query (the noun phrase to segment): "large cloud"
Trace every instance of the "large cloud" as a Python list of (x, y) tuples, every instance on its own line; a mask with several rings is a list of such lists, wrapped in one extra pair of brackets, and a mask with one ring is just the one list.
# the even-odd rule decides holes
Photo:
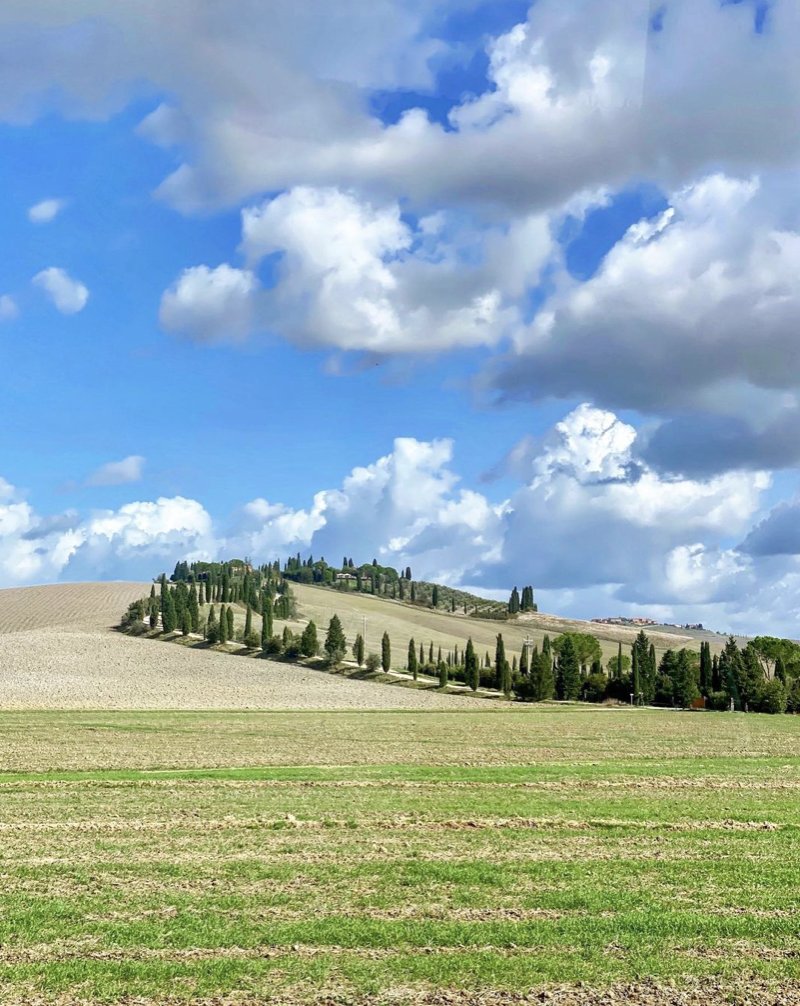
[(107, 5), (100, 0), (55, 5), (46, 0), (12, 0), (2, 6), (0, 115), (19, 120), (55, 104), (72, 114), (105, 115), (147, 85), (174, 97), (147, 120), (143, 131), (156, 142), (180, 147), (187, 160), (162, 186), (162, 194), (184, 208), (233, 201), (302, 184), (359, 186), (427, 202), (453, 202), (535, 209), (561, 202), (577, 191), (649, 174), (675, 184), (711, 163), (745, 171), (764, 163), (784, 163), (797, 155), (800, 75), (794, 53), (800, 33), (800, 13), (795, 3), (772, 3), (765, 33), (755, 34), (753, 4), (721, 4), (716, 0), (665, 0), (656, 32), (649, 24), (653, 5), (646, 0), (570, 5), (554, 0), (533, 3), (527, 20), (489, 43), (490, 69), (486, 91), (453, 107), (447, 130), (416, 109), (392, 126), (384, 127), (367, 111), (363, 90), (431, 85), (430, 57), (444, 48), (426, 30), (431, 20), (469, 5), (465, 0), (436, 3), (350, 0), (338, 5), (315, 5), (312, 31), (305, 3), (241, 1), (233, 18), (226, 6), (207, 1)]
[(48, 267), (35, 275), (32, 280), (33, 285), (42, 290), (60, 313), (70, 315), (78, 313), (85, 307), (89, 297), (89, 290), (84, 284), (70, 276), (64, 269), (57, 267)]

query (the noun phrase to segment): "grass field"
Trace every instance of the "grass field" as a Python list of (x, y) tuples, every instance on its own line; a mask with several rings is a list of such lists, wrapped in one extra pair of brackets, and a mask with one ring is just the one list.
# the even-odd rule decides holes
[(562, 707), (510, 708), (498, 704), (481, 711), (318, 713), (5, 712), (0, 715), (0, 867), (0, 1002), (408, 1003), (800, 1003), (800, 824), (800, 731), (797, 718)]

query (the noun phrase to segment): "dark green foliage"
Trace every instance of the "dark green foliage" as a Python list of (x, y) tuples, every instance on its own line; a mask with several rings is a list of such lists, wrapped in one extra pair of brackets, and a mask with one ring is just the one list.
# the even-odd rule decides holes
[(479, 671), (478, 660), (471, 637), (468, 640), (465, 651), (465, 679), (466, 683), (473, 691), (477, 691), (480, 681), (480, 675)]
[(774, 679), (763, 684), (753, 705), (754, 711), (773, 714), (780, 714), (786, 712), (788, 703), (788, 693), (786, 687), (782, 681)]
[(235, 629), (234, 614), (232, 607), (228, 606), (226, 614), (227, 626), (227, 640), (234, 640)]
[(673, 685), (673, 698), (676, 705), (685, 708), (689, 707), (699, 695), (697, 667), (691, 659), (687, 650), (683, 648), (677, 655), (675, 670), (672, 675)]
[(503, 690), (505, 661), (505, 649), (502, 634), (497, 634), (494, 669), (495, 673), (494, 682), (494, 687), (499, 690)]
[(161, 603), (162, 631), (166, 633), (174, 632), (177, 627), (177, 619), (174, 602), (173, 593), (164, 583), (162, 587)]
[(558, 656), (556, 690), (559, 699), (575, 701), (579, 698), (581, 685), (579, 661), (570, 634), (565, 634), (566, 638), (562, 639), (560, 651)]
[(218, 630), (218, 642), (222, 644), (226, 643), (229, 637), (228, 634), (228, 630), (227, 611), (225, 607), (221, 606), (220, 610)]
[(249, 637), (252, 632), (252, 606), (248, 603), (246, 611), (244, 633), (245, 638)]
[(700, 659), (699, 688), (701, 695), (707, 696), (712, 689), (712, 660), (710, 646), (708, 641), (701, 642)]
[(523, 645), (523, 647), (519, 663), (519, 673), (523, 676), (527, 676), (529, 672), (528, 653), (528, 649), (526, 645)]
[(439, 688), (445, 688), (448, 683), (448, 673), (447, 666), (444, 661), (440, 658), (437, 667), (439, 678)]
[(381, 650), (381, 665), (384, 671), (388, 673), (391, 668), (391, 646), (389, 637), (387, 632), (384, 632), (382, 637)]
[(439, 604), (439, 588), (437, 584), (434, 584), (432, 589), (431, 596), (431, 604), (433, 608), (438, 608)]
[(319, 651), (319, 645), (316, 626), (312, 619), (308, 624), (303, 631), (300, 642), (300, 650), (303, 655), (307, 657), (312, 657), (317, 655)]
[(581, 668), (588, 668), (593, 661), (602, 659), (602, 651), (596, 638), (587, 633), (569, 632), (560, 635), (552, 642), (552, 650), (559, 656), (566, 639), (570, 640), (575, 655)]
[(212, 645), (216, 644), (219, 640), (219, 630), (217, 622), (215, 609), (214, 605), (211, 605), (207, 621), (205, 636), (206, 640)]
[(408, 656), (407, 661), (408, 665), (408, 669), (414, 680), (417, 680), (418, 672), (418, 665), (416, 647), (413, 637), (409, 642), (408, 647)]
[(335, 613), (330, 620), (325, 642), (324, 648), (328, 661), (334, 665), (340, 663), (346, 653), (347, 645), (345, 636), (338, 616)]
[(787, 675), (784, 661), (782, 657), (778, 656), (775, 662), (774, 673), (774, 678), (784, 684), (787, 684)]
[(353, 655), (356, 662), (359, 667), (363, 666), (365, 657), (365, 645), (364, 640), (361, 634), (357, 634), (353, 647)]
[(508, 604), (508, 610), (509, 614), (517, 614), (520, 610), (520, 600), (518, 588), (515, 586), (511, 593)]
[(632, 669), (631, 674), (631, 688), (633, 695), (633, 701), (638, 704), (641, 699), (641, 683), (639, 663), (639, 654), (635, 645), (632, 647), (631, 658)]
[(196, 584), (192, 583), (188, 596), (187, 609), (189, 615), (191, 632), (196, 633), (199, 631), (199, 624), (200, 620), (198, 594)]
[(369, 653), (365, 659), (365, 666), (367, 671), (371, 673), (376, 673), (381, 664), (381, 659), (376, 653)]
[(595, 671), (583, 680), (581, 687), (581, 696), (585, 702), (601, 703), (606, 697), (608, 682), (607, 676), (601, 671)]

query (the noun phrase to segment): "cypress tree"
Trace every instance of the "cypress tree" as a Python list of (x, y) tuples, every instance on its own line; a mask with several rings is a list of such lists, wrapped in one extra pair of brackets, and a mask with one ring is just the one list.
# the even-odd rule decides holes
[(195, 583), (192, 583), (188, 598), (187, 606), (190, 622), (190, 631), (196, 634), (199, 630), (199, 609), (198, 592)]
[(226, 613), (227, 623), (227, 638), (233, 641), (235, 628), (234, 623), (234, 615), (232, 607), (229, 606)]
[(177, 621), (173, 595), (173, 592), (165, 586), (162, 598), (162, 627), (164, 633), (173, 632), (177, 627)]
[(424, 666), (425, 661), (424, 646), (421, 641), (419, 652), (419, 664)]
[(415, 582), (412, 581), (411, 584), (410, 599), (413, 604), (416, 600), (416, 587)]
[(634, 643), (631, 656), (632, 664), (631, 678), (634, 704), (638, 704), (640, 700), (641, 690), (638, 649)]
[(365, 652), (365, 645), (363, 637), (361, 634), (357, 634), (353, 648), (353, 654), (357, 664), (360, 668), (364, 664)]
[(191, 617), (187, 608), (184, 608), (182, 615), (181, 628), (181, 632), (184, 637), (188, 636), (191, 629)]
[(408, 651), (408, 669), (415, 681), (417, 680), (418, 672), (418, 666), (416, 650), (416, 646), (413, 638), (409, 640)]
[(272, 601), (268, 594), (264, 594), (262, 602), (262, 640), (268, 640), (273, 635), (273, 606)]
[(431, 600), (432, 602), (432, 607), (438, 608), (439, 604), (439, 590), (438, 585), (434, 584), (432, 590)]
[(581, 679), (579, 661), (571, 638), (567, 636), (562, 645), (558, 660), (558, 675), (557, 686), (558, 698), (566, 700), (577, 700), (580, 694)]
[(228, 638), (227, 631), (227, 623), (226, 610), (224, 606), (220, 606), (218, 634), (218, 641), (222, 644), (226, 643)]
[(495, 687), (499, 690), (503, 690), (505, 666), (505, 652), (502, 634), (497, 635), (495, 658)]
[(245, 640), (251, 635), (252, 631), (252, 609), (250, 603), (247, 604), (244, 633)]
[(301, 637), (300, 648), (302, 654), (307, 657), (312, 657), (318, 655), (319, 647), (316, 625), (312, 619), (307, 625), (304, 630)]
[(784, 662), (782, 657), (779, 655), (775, 661), (774, 678), (785, 685), (786, 683), (786, 671)]
[(654, 644), (651, 643), (648, 652), (647, 677), (646, 700), (649, 704), (653, 702), (655, 694), (657, 666), (656, 655)]
[(722, 677), (720, 669), (720, 664), (718, 655), (714, 654), (712, 661), (712, 690), (718, 692), (722, 690)]
[(523, 647), (519, 663), (519, 671), (522, 676), (527, 676), (529, 672), (528, 656), (527, 651), (527, 646), (523, 644)]
[[(465, 653), (465, 674), (466, 684), (470, 687), (473, 692), (477, 691), (480, 681), (480, 673), (478, 664), (478, 660), (471, 637), (467, 641)], [(446, 664), (445, 666), (445, 675), (446, 673)]]
[(615, 677), (618, 681), (622, 679), (623, 664), (622, 657), (622, 645), (621, 640), (618, 645), (617, 667)]
[(508, 604), (508, 610), (510, 614), (515, 614), (519, 612), (520, 608), (520, 601), (518, 588), (515, 586), (512, 590)]
[(446, 687), (448, 682), (448, 674), (447, 667), (443, 660), (438, 660), (439, 687), (443, 689)]
[(433, 644), (432, 640), (429, 645), (428, 659), (429, 663), (433, 664), (434, 657)]
[(442, 645), (438, 646), (437, 659), (437, 665), (441, 663), (442, 661), (442, 650), (441, 646)]
[(330, 620), (325, 642), (324, 647), (328, 659), (331, 664), (338, 664), (343, 658), (346, 651), (346, 641), (340, 620), (335, 613)]
[(700, 692), (702, 696), (707, 697), (712, 687), (712, 665), (710, 649), (710, 643), (706, 641), (701, 643), (700, 658)]
[(206, 627), (206, 638), (209, 643), (213, 645), (219, 640), (219, 634), (216, 619), (215, 605), (211, 604)]
[(391, 667), (391, 651), (390, 640), (387, 632), (383, 633), (381, 648), (381, 662), (383, 671), (388, 673)]

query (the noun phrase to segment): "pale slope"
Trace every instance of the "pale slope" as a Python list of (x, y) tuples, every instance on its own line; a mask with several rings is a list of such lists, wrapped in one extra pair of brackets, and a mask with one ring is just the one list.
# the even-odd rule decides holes
[(369, 709), (429, 710), (486, 706), (485, 701), (350, 679), (267, 660), (238, 658), (232, 655), (122, 635), (111, 628), (131, 601), (150, 592), (149, 584), (94, 583), (0, 590), (0, 709), (265, 709), (346, 710)]
[[(398, 666), (404, 666), (409, 639), (414, 638), (418, 650), (421, 641), (427, 654), (430, 641), (445, 652), (457, 645), (460, 651), (470, 636), (481, 658), (487, 650), (493, 660), (497, 633), (503, 634), (507, 655), (520, 654), (525, 638), (540, 646), (546, 633), (552, 638), (566, 631), (589, 633), (599, 639), (605, 660), (616, 654), (621, 641), (626, 655), (639, 630), (568, 619), (546, 614), (526, 614), (513, 621), (503, 622), (478, 619), (460, 614), (428, 609), (370, 595), (299, 584), (291, 584), (298, 602), (300, 622), (312, 617), (322, 632), (333, 614), (338, 613), (349, 641), (364, 631), (368, 651), (379, 652), (383, 631), (389, 632), (393, 657)], [(678, 649), (682, 647), (699, 650), (701, 634), (675, 631), (670, 633), (646, 629), (648, 635), (659, 653), (669, 648)], [(712, 649), (722, 649), (724, 637), (702, 634), (702, 638), (712, 639)]]

